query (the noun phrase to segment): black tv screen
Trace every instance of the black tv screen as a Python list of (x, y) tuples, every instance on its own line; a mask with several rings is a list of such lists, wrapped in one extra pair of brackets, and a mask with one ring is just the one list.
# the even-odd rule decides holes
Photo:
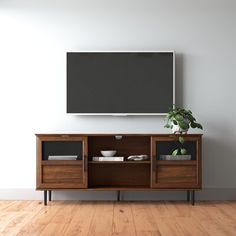
[(67, 113), (88, 114), (138, 114), (162, 114), (167, 112), (172, 107), (175, 100), (174, 93), (175, 87), (174, 54), (173, 50), (163, 52), (67, 52)]

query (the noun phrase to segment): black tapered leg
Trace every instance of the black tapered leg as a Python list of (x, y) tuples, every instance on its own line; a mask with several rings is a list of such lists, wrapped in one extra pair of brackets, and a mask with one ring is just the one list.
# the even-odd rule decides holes
[(117, 193), (117, 200), (119, 203), (120, 199), (120, 190), (118, 190)]
[(192, 205), (196, 204), (195, 203), (195, 191), (193, 189), (191, 193), (191, 197)]
[(49, 201), (51, 201), (52, 197), (52, 190), (49, 190)]
[(189, 203), (190, 199), (190, 192), (191, 191), (187, 190), (187, 200)]
[(47, 190), (44, 190), (44, 204), (46, 207), (47, 203)]

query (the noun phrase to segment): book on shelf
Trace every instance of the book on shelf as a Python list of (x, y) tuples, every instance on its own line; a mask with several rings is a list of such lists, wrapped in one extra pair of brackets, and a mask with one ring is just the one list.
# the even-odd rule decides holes
[(76, 160), (78, 156), (76, 155), (49, 155), (48, 158), (48, 160)]
[(105, 157), (101, 156), (103, 157), (92, 157), (92, 160), (95, 161), (124, 161), (124, 157), (113, 156), (111, 157)]

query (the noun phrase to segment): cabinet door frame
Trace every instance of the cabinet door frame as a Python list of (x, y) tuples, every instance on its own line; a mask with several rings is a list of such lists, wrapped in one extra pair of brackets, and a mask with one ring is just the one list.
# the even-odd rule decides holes
[[(36, 135), (36, 151), (37, 149), (36, 158), (36, 190), (53, 189), (81, 189), (88, 188), (88, 137), (79, 135), (78, 136), (74, 135)], [(83, 149), (82, 157), (82, 161), (69, 161), (56, 161), (43, 161), (43, 155), (42, 151), (43, 143), (43, 142), (47, 141), (81, 141), (82, 143), (82, 151)], [(83, 179), (82, 183), (65, 183), (65, 185), (54, 183), (43, 183), (43, 165), (52, 165), (69, 166), (73, 165), (73, 162), (76, 164), (74, 165), (80, 165), (79, 162), (81, 162), (82, 168), (82, 175)]]
[[(163, 136), (152, 136), (151, 139), (151, 188), (156, 189), (160, 188), (161, 189), (201, 189), (202, 185), (202, 167), (201, 169), (202, 161), (202, 154), (201, 139), (202, 139), (201, 135), (192, 135), (194, 134), (188, 135), (182, 135), (186, 141), (192, 141), (196, 142), (196, 161), (191, 161), (192, 162), (194, 162), (192, 164), (196, 166), (196, 177), (197, 179), (196, 184), (187, 184), (183, 183), (183, 184), (179, 183), (167, 184), (159, 183), (156, 180), (157, 173), (158, 169), (157, 153), (156, 142), (167, 141), (174, 141), (177, 135), (173, 134), (169, 134), (171, 135)], [(168, 164), (168, 161), (160, 161), (159, 163), (167, 162), (167, 165), (172, 164), (170, 165), (177, 166), (183, 166), (191, 164), (190, 161), (184, 161), (178, 161), (175, 165), (175, 161), (170, 161)]]

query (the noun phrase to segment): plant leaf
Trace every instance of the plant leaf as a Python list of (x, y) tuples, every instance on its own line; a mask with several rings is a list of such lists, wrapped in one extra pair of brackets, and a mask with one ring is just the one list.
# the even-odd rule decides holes
[(175, 149), (172, 153), (173, 156), (176, 156), (178, 153), (178, 149), (179, 148)]
[(170, 128), (170, 126), (171, 125), (167, 124), (163, 127), (168, 128)]
[(194, 122), (192, 122), (191, 125), (192, 128), (196, 128), (203, 129), (202, 125), (198, 123)]
[(183, 121), (181, 121), (180, 123), (179, 121), (179, 125), (182, 129), (186, 130), (189, 129), (189, 124)]
[(197, 128), (202, 129), (203, 129), (202, 125), (198, 123), (196, 123)]
[(173, 120), (173, 123), (176, 125), (179, 123), (175, 120)]
[(191, 126), (192, 128), (196, 128), (197, 127), (196, 124), (197, 123), (191, 122)]
[(180, 152), (182, 155), (186, 155), (187, 154), (187, 150), (185, 148), (181, 148)]
[(179, 136), (179, 139), (178, 139), (181, 144), (183, 144), (185, 140), (184, 139), (182, 136)]
[(175, 117), (176, 120), (179, 121), (183, 121), (183, 116), (179, 114), (178, 113)]

